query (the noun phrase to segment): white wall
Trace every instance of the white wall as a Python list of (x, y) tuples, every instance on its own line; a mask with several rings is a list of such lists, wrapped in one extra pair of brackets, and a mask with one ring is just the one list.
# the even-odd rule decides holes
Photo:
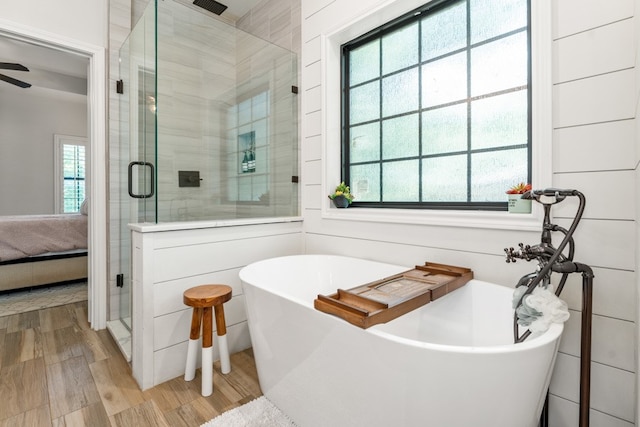
[[(634, 170), (637, 163), (635, 127), (637, 123), (635, 106), (638, 92), (636, 81), (635, 55), (638, 41), (634, 23), (634, 0), (616, 2), (592, 1), (587, 3), (576, 1), (554, 2), (554, 54), (553, 58), (554, 78), (554, 155), (554, 185), (581, 189), (587, 196), (585, 219), (576, 234), (577, 256), (596, 268), (594, 306), (592, 360), (592, 425), (632, 425), (636, 417), (634, 409), (637, 401), (635, 386), (637, 365), (634, 359), (637, 306), (635, 302), (637, 275), (635, 261), (637, 246), (635, 231), (637, 214), (634, 201), (624, 200), (625, 188), (635, 188)], [(575, 425), (575, 402), (578, 395), (577, 384), (579, 313), (575, 312), (571, 319), (567, 336), (562, 345), (551, 387), (552, 396), (550, 407), (552, 420), (563, 420), (558, 425)], [(579, 277), (570, 284), (568, 299), (572, 308), (579, 309)], [(570, 212), (563, 210), (558, 215), (568, 220)]]
[(0, 0), (1, 19), (38, 29), (41, 31), (82, 41), (85, 43), (107, 47), (107, 0), (60, 0), (53, 2), (45, 0)]
[(0, 200), (0, 215), (35, 214), (54, 214), (54, 134), (60, 134), (87, 137), (87, 112), (86, 97), (58, 95), (33, 95), (26, 90), (15, 90), (0, 87)]
[[(11, 197), (10, 203), (3, 202), (0, 208), (0, 214), (32, 214), (53, 212), (53, 188), (50, 180), (53, 175), (52, 140), (55, 132), (87, 137), (87, 117), (86, 106), (64, 102), (58, 103), (51, 99), (40, 101), (29, 105), (27, 99), (16, 98), (10, 93), (2, 92), (2, 99), (0, 103), (2, 128), (2, 146), (0, 156), (1, 177), (0, 192), (1, 197)], [(48, 33), (60, 38), (75, 40), (100, 46), (106, 46), (107, 25), (106, 12), (107, 0), (64, 0), (53, 2), (42, 0), (17, 1), (13, 0), (0, 0), (1, 21), (11, 22), (11, 27), (34, 29), (39, 33)], [(7, 137), (14, 139), (18, 130), (18, 126), (23, 124), (28, 128), (19, 139), (32, 138), (35, 143), (30, 154), (37, 163), (32, 167), (50, 174), (46, 185), (42, 175), (27, 167), (22, 167), (24, 155), (23, 147), (5, 147)], [(17, 194), (8, 190), (16, 184), (16, 177), (23, 175), (27, 177), (23, 183), (18, 183), (18, 188), (24, 201), (23, 208), (15, 210)], [(47, 111), (48, 123), (41, 126), (36, 123)], [(12, 162), (11, 166), (5, 168), (6, 162)], [(23, 173), (17, 173), (16, 167), (20, 169)], [(67, 121), (67, 116), (74, 118)]]
[[(591, 405), (592, 426), (634, 426), (636, 396), (635, 392), (636, 246), (636, 221), (634, 173), (637, 164), (636, 141), (637, 72), (634, 61), (639, 38), (633, 28), (634, 0), (552, 1), (553, 55), (548, 59), (553, 64), (553, 155), (547, 160), (553, 164), (553, 186), (579, 189), (587, 196), (587, 210), (575, 236), (577, 247), (576, 260), (593, 266), (595, 271)], [(366, 222), (330, 218), (322, 213), (328, 201), (322, 189), (337, 183), (322, 181), (327, 159), (322, 143), (326, 136), (322, 121), (323, 108), (334, 109), (340, 106), (324, 104), (322, 36), (351, 23), (380, 5), (401, 2), (369, 0), (323, 0), (302, 3), (302, 193), (306, 249), (307, 253), (340, 253), (411, 266), (426, 261), (449, 263), (473, 268), (477, 278), (513, 286), (521, 275), (534, 270), (536, 266), (528, 263), (505, 264), (503, 248), (522, 242), (533, 244), (539, 242), (539, 232), (492, 229), (442, 227), (384, 222)], [(580, 277), (571, 277), (563, 296), (570, 304), (572, 317), (568, 324), (551, 387), (550, 426), (561, 427), (577, 426), (579, 377)], [(555, 210), (559, 224), (567, 227), (578, 203), (569, 199)]]

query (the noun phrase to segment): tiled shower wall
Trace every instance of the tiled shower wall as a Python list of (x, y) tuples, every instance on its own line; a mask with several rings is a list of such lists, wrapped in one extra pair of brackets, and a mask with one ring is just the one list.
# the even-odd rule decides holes
[[(296, 78), (292, 85), (299, 86), (301, 75), (300, 57), (301, 35), (301, 0), (263, 0), (237, 21), (236, 27), (246, 32), (295, 53), (295, 69)], [(274, 201), (276, 212), (280, 216), (285, 215), (286, 209), (294, 216), (299, 214), (299, 191), (297, 183), (292, 192), (287, 175), (299, 176), (300, 144), (293, 144), (290, 152), (284, 152), (278, 161), (278, 165), (286, 161), (286, 168), (275, 168), (274, 173), (281, 175), (276, 180), (281, 188), (276, 194), (284, 194), (284, 199), (281, 195)], [(299, 142), (299, 126), (301, 114), (301, 100), (299, 95), (294, 97), (293, 101), (296, 105), (291, 105), (296, 112), (297, 122), (290, 126), (281, 126), (284, 132), (277, 132), (274, 139), (276, 145), (281, 145), (291, 139)], [(297, 159), (294, 163), (292, 168), (289, 168), (287, 159)], [(280, 108), (288, 109), (289, 105), (284, 105)], [(291, 113), (286, 115), (291, 118)], [(248, 54), (246, 58), (252, 58)]]
[[(229, 31), (227, 25), (175, 2), (164, 2), (158, 9), (157, 85), (159, 110), (157, 116), (158, 145), (157, 149), (158, 213), (159, 221), (200, 220), (217, 204), (215, 198), (220, 192), (217, 176), (224, 162), (217, 154), (225, 141), (218, 137), (226, 121), (223, 115), (225, 92), (236, 85), (235, 57), (236, 43), (235, 35)], [(200, 187), (190, 188), (179, 188), (177, 184), (179, 170), (200, 171)]]
[[(158, 218), (160, 222), (292, 216), (292, 205), (297, 206), (291, 184), (293, 147), (297, 147), (294, 133), (295, 121), (291, 86), (295, 63), (290, 53), (265, 41), (177, 3), (163, 2), (158, 11), (158, 146), (157, 175)], [(239, 169), (242, 151), (238, 152), (237, 140), (240, 129), (256, 129), (257, 174), (243, 175)], [(258, 121), (255, 128), (250, 124), (236, 129), (235, 121), (248, 114), (242, 114), (244, 102), (267, 90), (270, 102), (261, 104), (265, 120)], [(237, 186), (241, 192), (249, 191), (248, 182), (253, 182), (262, 197), (268, 197), (269, 203), (265, 205), (226, 203), (226, 194), (232, 197)], [(200, 187), (177, 187), (179, 170), (200, 171)], [(259, 108), (254, 104), (254, 117)]]
[(236, 26), (240, 29), (291, 51), (299, 55), (300, 54), (301, 8), (301, 4), (300, 0), (265, 0), (260, 2), (245, 15), (236, 22)]

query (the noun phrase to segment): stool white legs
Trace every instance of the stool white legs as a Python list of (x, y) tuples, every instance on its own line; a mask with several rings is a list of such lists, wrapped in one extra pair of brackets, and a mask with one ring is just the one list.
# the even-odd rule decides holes
[(203, 308), (194, 308), (192, 311), (192, 318), (190, 331), (185, 372), (185, 381), (190, 381), (195, 378), (195, 374), (197, 359), (197, 353), (199, 346), (199, 340), (201, 329)]
[(202, 365), (201, 369), (202, 373), (201, 394), (204, 396), (208, 396), (212, 394), (213, 390), (213, 373), (212, 346), (213, 342), (212, 331), (212, 327), (213, 311), (211, 307), (205, 307), (201, 310), (203, 311), (202, 320)]
[(219, 349), (221, 365), (221, 372), (224, 374), (228, 374), (231, 370), (228, 346), (227, 344), (226, 329), (226, 325), (224, 313), (224, 309), (223, 305), (217, 305), (214, 307), (216, 322), (216, 329), (218, 337)]
[(202, 347), (202, 379), (201, 392), (202, 396), (210, 396), (213, 391), (213, 372), (212, 347)]
[(212, 334), (213, 312), (215, 311), (217, 335), (221, 366), (221, 373), (228, 374), (231, 370), (230, 359), (227, 340), (223, 306), (220, 304), (213, 307), (195, 307), (193, 310), (189, 342), (188, 343), (187, 357), (184, 377), (185, 381), (190, 381), (194, 379), (196, 368), (198, 347), (200, 343), (199, 339), (202, 328), (202, 375), (201, 394), (206, 397), (213, 393), (213, 359)]
[(218, 335), (218, 346), (220, 354), (221, 370), (222, 374), (228, 374), (231, 370), (230, 359), (227, 340), (227, 336), (226, 334), (222, 336)]
[(188, 346), (186, 366), (184, 379), (187, 381), (192, 381), (195, 377), (197, 358), (197, 352), (200, 346), (199, 339), (189, 339)]

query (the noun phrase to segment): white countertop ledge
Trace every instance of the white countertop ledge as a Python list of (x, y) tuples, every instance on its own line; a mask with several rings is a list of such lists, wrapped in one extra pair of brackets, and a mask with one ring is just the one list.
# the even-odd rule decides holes
[(200, 229), (257, 225), (280, 223), (302, 222), (304, 217), (298, 216), (293, 217), (259, 218), (227, 219), (225, 220), (206, 220), (200, 221), (178, 222), (156, 223), (131, 223), (127, 226), (133, 231), (144, 233), (149, 233), (174, 231)]

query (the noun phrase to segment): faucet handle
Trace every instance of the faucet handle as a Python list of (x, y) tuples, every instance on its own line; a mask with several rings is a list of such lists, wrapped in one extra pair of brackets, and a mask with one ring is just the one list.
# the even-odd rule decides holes
[(519, 252), (517, 251), (512, 247), (508, 248), (504, 248), (504, 250), (506, 254), (506, 263), (511, 263), (511, 262), (515, 263), (517, 258), (519, 257)]
[(512, 262), (515, 263), (518, 258), (528, 261), (532, 260), (532, 250), (530, 245), (525, 245), (522, 243), (518, 244), (519, 249), (516, 250), (512, 247), (508, 248), (504, 248), (505, 253), (507, 258), (505, 262), (510, 263)]

